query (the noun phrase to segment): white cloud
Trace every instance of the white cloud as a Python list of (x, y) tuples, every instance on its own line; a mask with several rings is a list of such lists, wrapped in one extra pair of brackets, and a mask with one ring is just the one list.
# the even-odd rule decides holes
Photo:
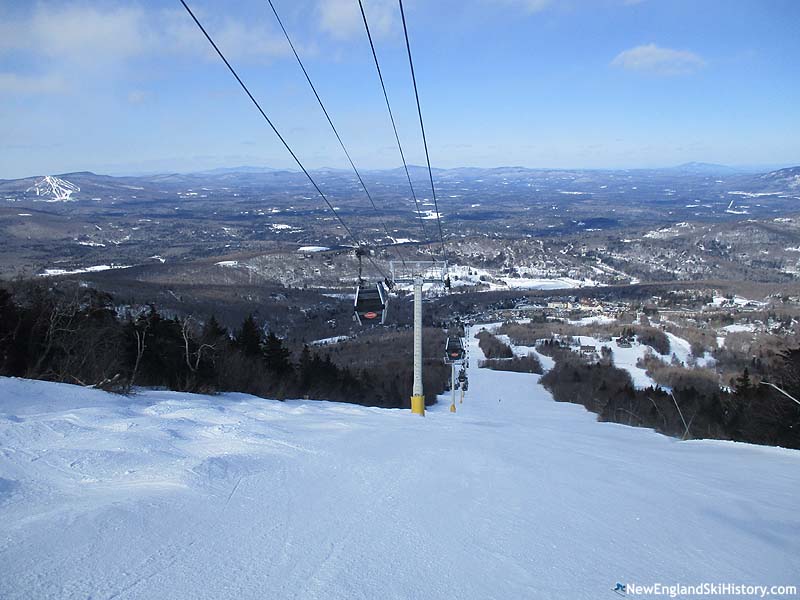
[(110, 10), (102, 10), (90, 6), (73, 4), (59, 7), (38, 5), (28, 18), (15, 23), (6, 23), (3, 28), (0, 49), (25, 50), (50, 58), (77, 64), (84, 68), (120, 60), (139, 54), (147, 47), (148, 37), (142, 11), (134, 8), (121, 7)]
[[(17, 96), (68, 93), (105, 81), (107, 87), (112, 87), (111, 80), (129, 78), (135, 60), (218, 60), (212, 49), (185, 11), (172, 9), (149, 11), (123, 3), (89, 3), (80, 0), (59, 4), (33, 4), (27, 12), (20, 13), (15, 18), (0, 20), (0, 60), (5, 59), (5, 69), (0, 72), (0, 94)], [(285, 41), (269, 24), (257, 23), (252, 24), (226, 16), (215, 19), (200, 12), (199, 17), (230, 60), (236, 63), (251, 62), (266, 62), (289, 54), (289, 49)], [(124, 94), (131, 105), (141, 104), (151, 99), (148, 93), (135, 89)]]
[(501, 4), (507, 6), (513, 6), (521, 9), (531, 14), (540, 12), (547, 8), (553, 4), (553, 0), (483, 0), (483, 4)]
[[(0, 56), (4, 51), (17, 50), (51, 61), (53, 66), (86, 69), (115, 67), (128, 60), (142, 56), (154, 56), (165, 51), (195, 57), (200, 56), (218, 58), (209, 52), (209, 45), (186, 12), (177, 10), (144, 11), (140, 8), (121, 6), (102, 9), (81, 3), (72, 3), (60, 7), (37, 5), (29, 15), (13, 23), (0, 23)], [(228, 17), (216, 20), (199, 17), (221, 48), (231, 60), (262, 61), (285, 55), (290, 51), (285, 42), (275, 31), (260, 24), (254, 25)]]
[(67, 91), (68, 87), (66, 82), (62, 76), (55, 75), (31, 76), (5, 72), (0, 74), (0, 94), (38, 94), (61, 93)]
[(514, 3), (522, 6), (526, 10), (531, 13), (539, 12), (550, 6), (552, 0), (514, 0)]
[[(160, 47), (174, 53), (186, 54), (192, 56), (202, 56), (211, 49), (201, 32), (183, 9), (179, 10), (162, 10), (158, 25), (158, 38), (161, 38)], [(206, 19), (201, 10), (193, 9), (201, 23), (205, 23)], [(212, 37), (215, 32), (211, 31)]]
[(128, 93), (127, 97), (128, 103), (135, 105), (139, 105), (143, 104), (149, 100), (151, 96), (150, 92), (143, 90), (137, 90), (132, 90)]
[[(321, 29), (337, 39), (347, 39), (359, 35), (365, 35), (362, 17), (357, 0), (318, 0), (319, 25)], [(379, 37), (387, 35), (395, 26), (399, 19), (399, 10), (394, 0), (364, 0), (364, 6), (372, 35)]]
[[(220, 21), (209, 18), (195, 10), (194, 12), (225, 55), (232, 61), (266, 62), (290, 54), (290, 49), (283, 36), (261, 24), (252, 25), (227, 17)], [(157, 25), (153, 23), (154, 37), (162, 49), (192, 57), (202, 56), (214, 61), (219, 60), (213, 49), (185, 11), (181, 10), (165, 10), (161, 14)]]
[[(485, 5), (494, 6), (501, 4), (508, 6), (515, 7), (531, 14), (540, 12), (552, 7), (555, 8), (562, 8), (569, 12), (578, 9), (584, 5), (588, 8), (594, 4), (602, 6), (608, 2), (600, 2), (593, 0), (590, 6), (589, 0), (580, 0), (569, 2), (562, 0), (477, 0)], [(625, 5), (635, 5), (643, 2), (646, 0), (616, 0)]]
[(288, 55), (290, 50), (285, 38), (276, 36), (273, 32), (261, 27), (253, 27), (237, 21), (226, 20), (218, 30), (215, 36), (215, 40), (231, 60), (267, 60)]
[(706, 61), (693, 52), (660, 47), (652, 43), (635, 47), (621, 52), (611, 61), (611, 65), (629, 70), (664, 75), (678, 75), (692, 73), (706, 66)]

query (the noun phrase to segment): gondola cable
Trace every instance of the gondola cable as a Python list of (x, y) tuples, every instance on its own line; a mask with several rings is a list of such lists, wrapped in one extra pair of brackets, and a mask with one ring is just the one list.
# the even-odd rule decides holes
[(428, 240), (427, 231), (426, 231), (419, 202), (414, 189), (408, 166), (399, 136), (396, 124), (378, 59), (363, 5), (362, 0), (358, 0), (365, 29), (371, 49), (374, 62), (381, 86), (386, 105), (399, 151), (416, 209), (420, 226), (422, 230), (424, 242)]
[(418, 91), (412, 57), (407, 27), (402, 0), (399, 0), (399, 4), (409, 62), (412, 78), (416, 102), (426, 158), (436, 217), (441, 243), (443, 259), (447, 261), (447, 256), (444, 241), (442, 228), (435, 188), (433, 180), (428, 148), (422, 115)]
[[(219, 56), (270, 127), (316, 190), (325, 203), (359, 249), (361, 249), (363, 245), (335, 209), (327, 197), (291, 148), (287, 142), (267, 115), (253, 95), (214, 41), (189, 7), (185, 0), (179, 0), (193, 20)], [(388, 281), (388, 277), (371, 256), (367, 252), (366, 256), (378, 272)]]
[[(380, 213), (363, 179), (343, 141), (312, 81), (291, 39), (275, 7), (272, 0), (267, 0), (278, 23), (312, 91), (329, 124), (337, 139), (363, 190), (376, 214)], [(394, 243), (395, 237), (391, 235), (384, 221), (379, 216), (379, 221), (383, 228), (388, 238)], [(402, 255), (396, 247), (393, 247), (395, 253), (405, 266), (405, 261)]]

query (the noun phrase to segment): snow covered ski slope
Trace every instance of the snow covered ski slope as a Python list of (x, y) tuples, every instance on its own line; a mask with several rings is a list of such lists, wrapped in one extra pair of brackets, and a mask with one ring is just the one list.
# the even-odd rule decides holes
[(697, 584), (702, 582), (777, 585), (800, 585), (800, 452), (714, 441), (681, 442), (645, 430), (598, 422), (580, 406), (555, 403), (533, 375), (477, 370), (479, 350), (473, 339), (469, 394), (453, 415), (446, 400), (422, 418), (402, 412), (311, 401), (272, 402), (240, 394), (205, 396), (146, 390), (129, 399), (73, 386), (0, 378), (0, 599), (386, 599), (616, 599), (615, 584)]

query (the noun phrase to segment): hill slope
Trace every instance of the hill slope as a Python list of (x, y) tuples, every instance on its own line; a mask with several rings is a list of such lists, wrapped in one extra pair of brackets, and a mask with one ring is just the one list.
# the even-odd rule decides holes
[(238, 394), (211, 397), (148, 390), (128, 399), (73, 386), (0, 378), (0, 597), (5, 598), (574, 598), (613, 598), (614, 582), (796, 584), (800, 565), (800, 515), (796, 508), (800, 452), (722, 442), (679, 442), (647, 430), (599, 423), (579, 406), (554, 403), (533, 375), (477, 370), (479, 351), (473, 339), (469, 394), (454, 416), (443, 401), (423, 419), (402, 411), (303, 401), (274, 402)]

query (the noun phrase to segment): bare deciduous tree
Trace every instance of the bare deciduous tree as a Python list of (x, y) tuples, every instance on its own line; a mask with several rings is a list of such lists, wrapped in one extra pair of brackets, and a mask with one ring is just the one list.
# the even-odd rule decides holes
[(192, 373), (196, 374), (199, 368), (203, 355), (203, 351), (213, 351), (216, 346), (202, 342), (194, 352), (190, 351), (191, 342), (190, 329), (194, 319), (190, 316), (184, 319), (181, 324), (181, 328), (184, 345), (184, 355), (187, 366)]
[(136, 341), (136, 356), (134, 366), (131, 373), (131, 376), (126, 387), (126, 392), (129, 393), (133, 387), (141, 364), (142, 357), (145, 351), (147, 334), (150, 326), (150, 320), (144, 320), (144, 324), (141, 331), (134, 325), (134, 334)]

